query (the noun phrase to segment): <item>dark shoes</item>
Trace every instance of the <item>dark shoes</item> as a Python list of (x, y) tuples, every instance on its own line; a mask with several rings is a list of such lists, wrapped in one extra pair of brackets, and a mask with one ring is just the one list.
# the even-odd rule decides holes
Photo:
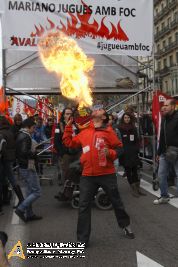
[(25, 223), (31, 221), (40, 220), (43, 218), (41, 216), (35, 215), (35, 214), (30, 217), (25, 217), (25, 213), (21, 211), (18, 209), (16, 209), (15, 212), (18, 217), (25, 222)]
[(62, 193), (60, 191), (59, 194), (54, 196), (57, 200), (62, 201), (67, 201), (71, 200)]
[(8, 236), (5, 232), (1, 231), (0, 232), (0, 239), (2, 243), (2, 244), (4, 248), (8, 239)]
[(25, 216), (25, 213), (21, 211), (17, 208), (15, 211), (16, 215), (22, 220), (25, 222), (27, 222), (27, 220)]
[(40, 220), (44, 218), (42, 216), (34, 215), (36, 214), (32, 215), (31, 217), (26, 217), (28, 218), (25, 220), (30, 221)]
[(128, 227), (123, 228), (123, 231), (126, 238), (130, 239), (134, 239), (135, 237), (135, 236), (131, 229), (130, 230), (130, 226), (126, 226)]

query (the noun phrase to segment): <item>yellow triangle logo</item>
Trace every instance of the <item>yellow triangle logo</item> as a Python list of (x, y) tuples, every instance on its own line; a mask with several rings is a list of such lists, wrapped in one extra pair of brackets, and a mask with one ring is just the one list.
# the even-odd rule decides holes
[(15, 256), (19, 257), (23, 259), (25, 259), (25, 256), (23, 252), (22, 245), (20, 241), (18, 241), (14, 246), (10, 253), (9, 252), (8, 259), (12, 258), (10, 257), (15, 257)]

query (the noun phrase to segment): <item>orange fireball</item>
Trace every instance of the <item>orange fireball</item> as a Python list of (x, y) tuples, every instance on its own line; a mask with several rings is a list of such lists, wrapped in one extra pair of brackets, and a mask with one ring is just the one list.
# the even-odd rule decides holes
[(92, 99), (91, 90), (89, 86), (89, 81), (88, 72), (92, 70), (94, 66), (94, 60), (87, 57), (83, 51), (78, 45), (76, 41), (61, 32), (51, 32), (45, 36), (40, 39), (38, 46), (41, 60), (46, 69), (51, 72), (55, 72), (61, 79), (60, 84), (60, 88), (63, 95), (68, 98), (75, 100), (79, 103), (79, 107), (87, 107), (92, 105)]

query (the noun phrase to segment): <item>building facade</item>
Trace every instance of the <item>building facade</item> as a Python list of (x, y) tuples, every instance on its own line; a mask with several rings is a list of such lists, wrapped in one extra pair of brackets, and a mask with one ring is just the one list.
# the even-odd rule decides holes
[(155, 51), (155, 75), (156, 81), (159, 85), (162, 90), (170, 95), (178, 95), (178, 0), (154, 0), (154, 29)]

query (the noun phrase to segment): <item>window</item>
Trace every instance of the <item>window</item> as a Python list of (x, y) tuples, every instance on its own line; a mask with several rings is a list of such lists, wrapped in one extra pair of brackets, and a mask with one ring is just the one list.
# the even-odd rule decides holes
[(169, 58), (170, 67), (171, 66), (173, 66), (173, 58), (172, 54)]
[(176, 62), (178, 65), (178, 52), (176, 52)]
[(176, 32), (175, 35), (175, 39), (178, 43), (178, 32)]
[(178, 19), (178, 13), (177, 10), (174, 14), (174, 19)]
[(160, 44), (158, 44), (157, 47), (157, 52), (161, 51), (160, 50)]
[(159, 31), (159, 27), (157, 25), (156, 29), (156, 33), (160, 32)]
[(167, 93), (168, 91), (169, 88), (168, 87), (168, 81), (165, 81), (165, 89)]
[(171, 22), (171, 17), (169, 17), (167, 21), (167, 25), (170, 26)]
[(163, 48), (167, 47), (166, 46), (166, 41), (164, 40), (162, 44), (163, 44)]
[(161, 25), (161, 29), (164, 29), (165, 28), (165, 24), (164, 21)]
[(169, 46), (172, 42), (172, 37), (169, 37), (168, 40)]
[(161, 61), (158, 61), (158, 67), (157, 65), (158, 71), (161, 69)]
[(167, 67), (167, 59), (166, 57), (163, 61), (163, 66), (164, 68)]

